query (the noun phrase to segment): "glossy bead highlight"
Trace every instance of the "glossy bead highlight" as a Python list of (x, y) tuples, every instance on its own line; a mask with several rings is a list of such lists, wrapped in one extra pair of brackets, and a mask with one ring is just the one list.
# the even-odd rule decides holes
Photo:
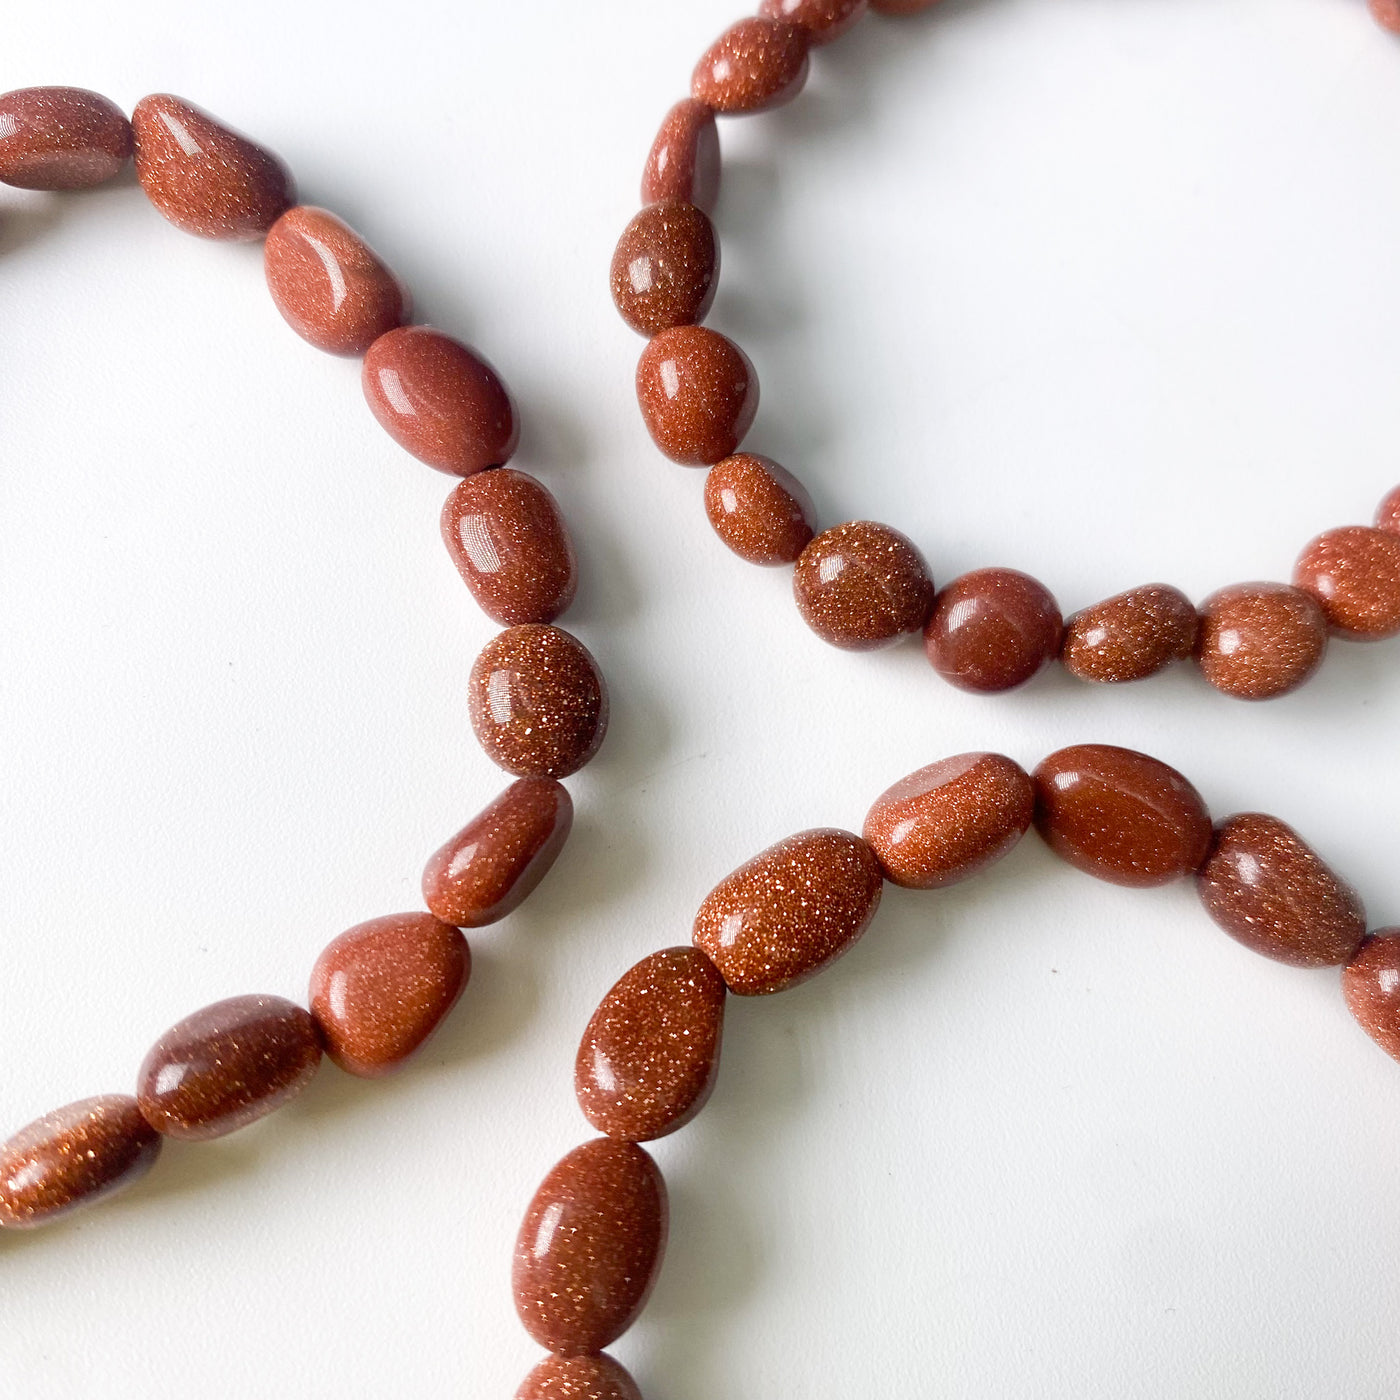
[(712, 212), (717, 198), (720, 174), (720, 151), (714, 113), (706, 104), (687, 98), (675, 104), (664, 118), (649, 154), (642, 179), (641, 196), (644, 205), (670, 198), (691, 204), (708, 213)]
[(35, 87), (8, 92), (0, 96), (0, 181), (15, 187), (33, 190), (60, 191), (93, 187), (115, 176), (132, 156), (133, 131), (123, 112), (108, 99), (95, 92), (73, 87)]
[(1342, 985), (1348, 1008), (1360, 1026), (1387, 1053), (1400, 1061), (1400, 928), (1380, 929), (1365, 939), (1343, 968)]
[(636, 390), (644, 421), (656, 445), (666, 456), (683, 465), (709, 466), (736, 452), (757, 413), (759, 390), (757, 376), (745, 353), (721, 334), (700, 326), (679, 326), (659, 333), (644, 349), (637, 365)]
[(705, 477), (704, 498), (707, 515), (717, 535), (733, 552), (750, 563), (767, 566), (795, 563), (813, 536), (817, 517), (811, 497), (797, 478), (769, 458), (750, 453), (737, 453), (718, 462)]
[(805, 30), (812, 45), (826, 44), (846, 33), (866, 11), (868, 0), (761, 0), (757, 13), (766, 18), (786, 21)]
[(809, 68), (809, 35), (804, 29), (780, 20), (759, 17), (742, 19), (730, 27), (704, 54), (692, 74), (691, 95), (721, 115), (752, 113), (781, 105), (795, 97), (805, 83)]
[(629, 223), (616, 246), (610, 270), (610, 285), (615, 306), (625, 322), (641, 334), (651, 336), (671, 327), (702, 322), (713, 300), (718, 283), (720, 255), (714, 228), (706, 214), (694, 205), (667, 200), (647, 205)]
[(1238, 699), (1257, 701), (1284, 695), (1304, 683), (1320, 665), (1327, 643), (1327, 620), (1319, 603), (1309, 594), (1288, 585), (1263, 582), (1234, 585), (1217, 591), (1203, 602), (1195, 657), (1208, 683)]
[(1163, 669), (1174, 661), (1192, 656), (1200, 623), (1194, 606), (1179, 590), (1163, 584), (1151, 584), (1125, 592), (1080, 611), (1068, 620), (1059, 658), (1067, 671), (1081, 680), (1098, 683), (1124, 683), (1144, 679)]
[(1318, 600), (1334, 635), (1357, 641), (1376, 641), (1400, 634), (1400, 536), (1379, 529), (1355, 526), (1330, 530), (1316, 537), (1305, 547), (1295, 566), (1293, 583)]
[(939, 592), (924, 632), (925, 653), (936, 671), (957, 688), (979, 693), (998, 693), (1026, 683), (1058, 654), (1063, 633), (1061, 614), (1052, 595), (1038, 581), (1018, 571), (1005, 568), (989, 568), (971, 572), (952, 581)]

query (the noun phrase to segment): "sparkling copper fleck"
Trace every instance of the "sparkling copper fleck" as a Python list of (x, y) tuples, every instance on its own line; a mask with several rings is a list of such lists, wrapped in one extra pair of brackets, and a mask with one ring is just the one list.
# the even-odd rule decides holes
[(1307, 680), (1321, 663), (1327, 642), (1327, 621), (1321, 607), (1310, 594), (1285, 584), (1259, 582), (1234, 585), (1215, 592), (1201, 606), (1201, 624), (1196, 647), (1197, 662), (1208, 682), (1225, 693), (1244, 700), (1264, 700), (1290, 692)]
[(704, 498), (707, 515), (716, 533), (731, 550), (750, 563), (767, 566), (795, 563), (812, 537), (817, 517), (811, 497), (796, 477), (770, 459), (752, 453), (737, 453), (716, 463), (706, 475)]
[(704, 103), (688, 98), (675, 104), (663, 119), (645, 165), (641, 188), (642, 203), (648, 204), (665, 199), (673, 199), (694, 205), (708, 213), (713, 211), (718, 192), (720, 172), (720, 152), (714, 112)]
[(1359, 525), (1325, 531), (1306, 546), (1296, 563), (1293, 583), (1318, 599), (1333, 634), (1353, 640), (1372, 641), (1400, 635), (1400, 535)]
[(1376, 1043), (1394, 1058), (1400, 1059), (1400, 928), (1379, 929), (1364, 940), (1343, 968), (1342, 985), (1347, 1004), (1357, 1022)]
[(1200, 620), (1193, 605), (1180, 591), (1166, 584), (1150, 584), (1125, 592), (1076, 613), (1067, 622), (1060, 657), (1065, 669), (1081, 680), (1100, 683), (1125, 683), (1152, 676), (1175, 660), (1192, 656)]
[(642, 1400), (641, 1394), (631, 1376), (608, 1354), (569, 1357), (549, 1357), (534, 1368), (515, 1393), (514, 1400)]
[(809, 68), (809, 36), (807, 30), (781, 20), (757, 17), (738, 20), (705, 52), (692, 74), (691, 95), (722, 115), (750, 113), (775, 107), (795, 98), (805, 83)]
[(133, 145), (132, 129), (123, 112), (101, 94), (73, 87), (36, 87), (0, 94), (0, 181), (19, 188), (54, 191), (86, 188), (102, 183), (117, 174), (131, 156)]
[(765, 18), (786, 21), (805, 29), (813, 46), (829, 43), (847, 32), (866, 11), (868, 0), (762, 0), (757, 11)]
[(1063, 633), (1062, 618), (1053, 596), (1035, 579), (1011, 568), (986, 568), (963, 575), (940, 590), (924, 631), (925, 653), (939, 675), (961, 689), (981, 693), (996, 693), (1019, 686), (1033, 677), (1058, 653)]
[(736, 451), (752, 423), (758, 408), (759, 386), (753, 366), (740, 348), (721, 334), (700, 326), (677, 326), (658, 334), (644, 348), (637, 367), (636, 389), (645, 424), (659, 449), (677, 463), (695, 466), (714, 464)]
[(615, 249), (610, 269), (610, 284), (614, 303), (625, 322), (640, 334), (651, 336), (671, 327), (703, 321), (717, 290), (720, 256), (718, 240), (708, 216), (695, 205), (669, 200), (648, 204), (628, 223)]

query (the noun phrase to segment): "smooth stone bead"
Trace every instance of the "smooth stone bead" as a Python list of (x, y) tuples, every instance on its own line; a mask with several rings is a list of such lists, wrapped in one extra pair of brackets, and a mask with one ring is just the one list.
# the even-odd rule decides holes
[(605, 1137), (582, 1144), (560, 1160), (541, 1183), (526, 1213), (516, 1243), (512, 1280), (517, 1312), (528, 1333), (545, 1348), (565, 1357), (597, 1352), (621, 1335), (641, 1312), (661, 1266), (668, 1226), (668, 1205), (665, 1184), (654, 1162), (642, 1148)]
[(1254, 701), (1272, 698), (1292, 691), (1305, 682), (1320, 665), (1327, 644), (1328, 624), (1320, 604), (1310, 594), (1285, 584), (1258, 582), (1229, 586), (1210, 595), (1202, 605), (1196, 657), (1202, 673), (1211, 685), (1236, 698)]
[(738, 20), (705, 52), (692, 74), (691, 95), (722, 115), (750, 113), (779, 106), (795, 97), (804, 85), (809, 72), (809, 33), (796, 25), (768, 18), (757, 17)]
[(1081, 680), (1099, 683), (1123, 683), (1143, 679), (1160, 671), (1174, 661), (1192, 656), (1200, 622), (1192, 602), (1178, 590), (1165, 584), (1150, 584), (1127, 591), (1076, 613), (1067, 622), (1060, 657), (1065, 669)]
[(812, 45), (821, 45), (832, 41), (848, 31), (867, 9), (866, 0), (761, 0), (758, 11), (761, 16), (794, 24), (805, 30)]
[(670, 199), (688, 203), (708, 213), (713, 211), (718, 192), (720, 172), (720, 151), (714, 111), (705, 104), (688, 97), (675, 104), (667, 113), (650, 150), (642, 178), (641, 197), (644, 204)]
[(1400, 487), (1397, 487), (1386, 496), (1379, 505), (1374, 522), (1378, 529), (1395, 534), (1400, 534)]
[(427, 862), (421, 882), (426, 905), (438, 918), (462, 928), (477, 928), (498, 921), (518, 907), (543, 879), (565, 844), (572, 825), (573, 805), (566, 788), (551, 778), (521, 778), (512, 784), (439, 849)]
[(82, 1100), (52, 1111), (19, 1131), (0, 1146), (0, 1227), (31, 1228), (46, 1224), (74, 1210), (92, 1204), (134, 1183), (150, 1169), (159, 1154), (162, 1138), (144, 1119), (134, 1098), (123, 1095), (103, 1095)]
[(637, 367), (636, 388), (644, 420), (655, 443), (666, 456), (683, 465), (709, 466), (734, 453), (754, 420), (759, 400), (758, 380), (752, 364), (736, 344), (718, 333), (700, 326), (679, 326), (660, 333), (644, 348)]
[(885, 877), (899, 886), (917, 889), (941, 888), (966, 878), (1005, 856), (1029, 828), (1035, 809), (1034, 789), (1029, 775), (1010, 758), (995, 753), (975, 752), (948, 758), (920, 769), (888, 788), (873, 804), (865, 820), (863, 836), (878, 858)]
[(608, 698), (605, 683), (593, 657), (576, 638), (556, 627), (528, 624), (499, 633), (480, 653), (469, 676), (469, 712), (473, 729), (484, 751), (494, 762), (517, 776), (563, 778), (583, 767), (597, 751), (607, 730)]
[(1229, 818), (1218, 826), (1210, 852), (1197, 877), (1197, 891), (1210, 917), (1230, 935), (1256, 952), (1291, 965), (1312, 967), (1342, 964), (1352, 956), (1365, 934), (1365, 911), (1356, 894), (1283, 821), (1261, 813), (1242, 813)]
[(154, 94), (139, 101), (132, 116), (136, 173), (148, 198), (165, 218), (187, 232), (210, 239), (248, 241), (262, 237), (296, 200), (291, 174), (274, 154), (229, 128), (199, 108), (169, 94)]
[(1054, 598), (1038, 581), (1014, 569), (988, 568), (967, 573), (945, 586), (938, 594), (924, 632), (924, 648), (929, 661), (943, 678), (961, 689), (978, 693), (997, 693), (1021, 685), (1038, 673), (1059, 651), (1063, 632), (1062, 618)]
[(310, 1006), (330, 1058), (344, 1071), (363, 1078), (379, 1078), (393, 1071), (424, 1044), (457, 1002), (469, 981), (471, 962), (468, 944), (459, 929), (427, 913), (405, 913), (376, 918), (352, 927), (329, 943), (315, 962), (310, 983)]
[(741, 995), (770, 995), (809, 979), (850, 948), (865, 931), (879, 906), (883, 875), (875, 854), (863, 839), (840, 829), (815, 829), (796, 834), (772, 846), (730, 874), (705, 897), (694, 922), (693, 941), (716, 964), (730, 990)]
[(337, 355), (363, 355), (380, 335), (402, 324), (410, 311), (410, 299), (402, 283), (362, 238), (335, 215), (315, 206), (297, 205), (280, 216), (269, 231), (264, 246), (265, 278), (276, 307), (295, 332), (316, 347)]
[(1351, 526), (1330, 530), (1316, 537), (1305, 547), (1295, 566), (1293, 583), (1319, 600), (1333, 634), (1353, 640), (1372, 641), (1400, 635), (1400, 536), (1363, 526)]
[(885, 646), (904, 634), (921, 630), (932, 612), (935, 590), (924, 560), (908, 537), (885, 525), (868, 521), (855, 521), (833, 527), (812, 539), (796, 563), (792, 587), (799, 612), (814, 632), (826, 642), (846, 650), (868, 650)]
[(675, 326), (703, 321), (717, 290), (720, 258), (719, 245), (709, 217), (695, 205), (668, 200), (647, 205), (629, 222), (615, 249), (609, 273), (613, 301), (626, 324), (648, 337)]
[(739, 452), (720, 461), (711, 468), (705, 479), (704, 498), (708, 518), (719, 538), (735, 553), (750, 563), (768, 566), (795, 563), (814, 534), (816, 519), (815, 507), (808, 492), (793, 475), (767, 457)]
[(534, 477), (512, 469), (502, 468), (474, 474), (461, 482), (448, 497), (441, 515), (441, 532), (453, 561), (481, 609), (496, 622), (506, 625), (550, 622), (564, 612), (574, 599), (578, 583), (576, 558), (564, 518), (552, 494)]
[(108, 99), (95, 92), (73, 87), (34, 87), (0, 94), (0, 181), (19, 188), (50, 191), (74, 190), (99, 185), (118, 173), (133, 153), (132, 129), (123, 112)]
[(1400, 34), (1400, 0), (1369, 0), (1369, 6), (1371, 14), (1382, 27), (1392, 33)]
[(1108, 882), (1131, 887), (1150, 887), (1165, 884), (1195, 871), (1206, 857), (1212, 835), (1210, 817), (1198, 792), (1183, 775), (1158, 760), (1140, 752), (1109, 745), (1083, 744), (1062, 749), (1048, 756), (1032, 773), (1036, 796), (1035, 825), (1048, 845), (1071, 865)]
[(1394, 1058), (1400, 1059), (1400, 928), (1380, 929), (1365, 939), (1343, 968), (1342, 986), (1346, 1002), (1354, 1018), (1372, 1039)]
[(534, 1368), (516, 1392), (513, 1400), (642, 1400), (641, 1394), (631, 1376), (611, 1357), (606, 1354), (569, 1357), (550, 1357)]
[(315, 1022), (308, 1011), (277, 996), (245, 995), (217, 1002), (180, 1021), (163, 1035), (145, 1057), (138, 1076), (137, 1098), (142, 1114), (153, 1127), (166, 1136), (188, 1140), (206, 1140), (225, 1135), (274, 1111), (304, 1088), (318, 1068), (322, 1051)]
[(372, 412), (391, 437), (409, 453), (442, 472), (464, 476), (506, 463), (518, 444), (519, 424), (511, 396), (493, 367), (470, 347), (426, 325), (391, 329), (371, 344), (362, 367), (362, 387)]
[(691, 1120), (708, 1100), (718, 1069), (726, 992), (725, 981), (707, 955), (689, 946), (664, 949), (638, 962), (611, 988), (589, 1021), (576, 1056), (574, 1083), (580, 1106), (591, 1124), (602, 1133), (621, 1140), (646, 1141), (673, 1132)]

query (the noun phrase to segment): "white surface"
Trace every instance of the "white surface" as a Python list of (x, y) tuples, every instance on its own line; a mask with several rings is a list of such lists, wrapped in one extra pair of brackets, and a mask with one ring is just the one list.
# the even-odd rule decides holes
[[(641, 954), (685, 939), (697, 901), (732, 866), (796, 828), (853, 825), (883, 786), (935, 756), (992, 747), (1030, 764), (1061, 743), (1095, 739), (1144, 748), (1185, 769), (1217, 812), (1260, 807), (1295, 823), (1364, 893), (1375, 924), (1400, 921), (1400, 645), (1336, 646), (1319, 679), (1290, 699), (1249, 708), (1212, 693), (1186, 670), (1129, 690), (1087, 690), (1058, 674), (998, 701), (954, 693), (910, 645), (872, 658), (828, 650), (795, 617), (785, 571), (755, 571), (724, 552), (702, 518), (700, 479), (652, 450), (629, 389), (639, 343), (611, 310), (605, 272), (655, 126), (735, 0), (211, 6), (64, 2), (7, 13), (1, 86), (81, 83), (130, 106), (147, 90), (180, 92), (280, 150), (304, 191), (357, 224), (414, 286), (423, 317), (482, 346), (518, 393), (526, 429), (517, 462), (555, 490), (575, 531), (585, 583), (567, 622), (601, 658), (615, 706), (601, 757), (571, 784), (581, 816), (557, 870), (521, 912), (475, 939), (477, 974), (454, 1020), (417, 1065), (380, 1085), (326, 1071), (295, 1106), (216, 1145), (175, 1149), (131, 1196), (47, 1232), (0, 1238), (0, 1397), (508, 1396), (538, 1354), (515, 1320), (506, 1279), (516, 1223), (540, 1176), (587, 1132), (570, 1091), (576, 1040), (598, 996)], [(828, 522), (866, 515), (908, 530), (940, 577), (1005, 562), (1044, 577), (1068, 609), (1160, 576), (1193, 592), (1287, 571), (1313, 532), (1368, 517), (1400, 472), (1399, 48), (1347, 0), (952, 0), (936, 16), (863, 25), (817, 59), (809, 92), (781, 114), (724, 124), (723, 285), (711, 323), (738, 336), (758, 365), (765, 401), (750, 442), (800, 473)], [(1103, 886), (1053, 861), (1033, 836), (993, 875), (938, 896), (891, 891), (870, 935), (837, 969), (782, 998), (731, 1004), (719, 1089), (698, 1121), (655, 1147), (673, 1194), (673, 1232), (661, 1283), (641, 1323), (614, 1348), (652, 1400), (728, 1397), (1377, 1397), (1397, 1392), (1400, 1072), (1349, 1020), (1332, 972), (1300, 973), (1252, 956), (1213, 928), (1186, 887), (1142, 893)], [(147, 1044), (181, 1014), (241, 991), (301, 996), (318, 947), (358, 919), (414, 905), (422, 859), (504, 784), (469, 734), (463, 682), (492, 625), (475, 610), (436, 537), (447, 481), (389, 444), (360, 400), (356, 366), (316, 354), (279, 324), (254, 250), (202, 243), (165, 225), (131, 186), (64, 201), (5, 195), (0, 274), (0, 752), (2, 760), (0, 1127), (89, 1093), (127, 1088)]]

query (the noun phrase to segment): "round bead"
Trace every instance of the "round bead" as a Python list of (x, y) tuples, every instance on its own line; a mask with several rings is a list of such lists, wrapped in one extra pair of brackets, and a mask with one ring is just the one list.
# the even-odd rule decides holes
[(805, 30), (812, 45), (819, 45), (831, 42), (849, 30), (866, 11), (866, 0), (761, 0), (758, 11), (761, 16), (794, 24)]
[(1381, 26), (1392, 33), (1400, 34), (1400, 0), (1369, 0), (1369, 7), (1372, 15)]
[(1048, 756), (1035, 770), (1036, 826), (1050, 848), (1073, 866), (1108, 882), (1131, 887), (1150, 887), (1164, 884), (1196, 871), (1207, 854), (1211, 838), (1211, 821), (1199, 793), (1180, 773), (1146, 754), (1109, 745), (1089, 744), (1067, 747)]
[(691, 204), (708, 213), (712, 211), (717, 197), (720, 173), (720, 151), (714, 113), (706, 104), (687, 98), (675, 104), (664, 118), (648, 156), (641, 184), (643, 205), (670, 198)]
[(641, 1394), (631, 1376), (607, 1354), (548, 1358), (532, 1370), (515, 1394), (514, 1400), (642, 1400)]
[(487, 755), (500, 766), (520, 777), (565, 777), (583, 767), (596, 752), (606, 732), (608, 713), (607, 688), (592, 656), (573, 636), (555, 627), (530, 624), (507, 629), (487, 644), (474, 663), (469, 681), (469, 712), (474, 732)]
[(0, 96), (0, 181), (19, 188), (54, 191), (87, 188), (104, 182), (116, 175), (133, 153), (132, 128), (121, 110), (106, 98), (92, 91), (69, 87), (36, 87), (9, 92)]
[(1363, 526), (1350, 526), (1327, 531), (1310, 542), (1299, 557), (1294, 572), (1294, 584), (1318, 599), (1333, 634), (1353, 640), (1372, 641), (1400, 635), (1400, 536)]
[(754, 420), (759, 400), (759, 384), (751, 362), (734, 343), (718, 333), (700, 326), (678, 326), (657, 335), (642, 351), (636, 375), (637, 393), (646, 427), (662, 453), (684, 465), (709, 466), (734, 453)]
[(808, 31), (783, 21), (759, 17), (742, 19), (731, 26), (704, 54), (692, 74), (691, 95), (722, 115), (749, 113), (776, 107), (794, 98), (804, 85), (809, 71)]
[(672, 327), (700, 322), (709, 309), (717, 289), (720, 254), (714, 228), (706, 214), (694, 205), (669, 200), (649, 204), (634, 217), (624, 231), (614, 252), (610, 274), (612, 297), (621, 316), (631, 328), (648, 337)]
[(718, 536), (734, 553), (751, 563), (768, 566), (795, 563), (814, 534), (816, 515), (812, 499), (797, 478), (769, 458), (749, 453), (737, 453), (718, 462), (705, 477), (704, 498), (708, 518)]
[(924, 645), (929, 661), (942, 677), (959, 688), (978, 693), (998, 693), (1026, 683), (1058, 653), (1063, 632), (1062, 617), (1052, 595), (1036, 580), (1013, 569), (989, 568), (971, 572), (952, 581), (939, 592), (924, 632)]
[(1400, 1059), (1400, 928), (1381, 929), (1365, 939), (1343, 968), (1342, 985), (1347, 1004), (1354, 1017), (1367, 1034), (1391, 1056)]
[(1294, 690), (1314, 673), (1321, 661), (1327, 644), (1327, 621), (1321, 607), (1311, 595), (1288, 585), (1263, 582), (1234, 585), (1217, 591), (1203, 602), (1196, 654), (1201, 671), (1209, 683), (1230, 696), (1247, 700), (1265, 700)]
[(1386, 496), (1379, 505), (1375, 519), (1375, 524), (1378, 529), (1394, 534), (1400, 534), (1400, 487), (1397, 487)]
[(1076, 613), (1067, 623), (1060, 656), (1065, 669), (1081, 680), (1100, 683), (1119, 683), (1140, 680), (1156, 673), (1174, 661), (1192, 656), (1200, 623), (1194, 605), (1178, 590), (1165, 584), (1151, 584), (1125, 592)]

